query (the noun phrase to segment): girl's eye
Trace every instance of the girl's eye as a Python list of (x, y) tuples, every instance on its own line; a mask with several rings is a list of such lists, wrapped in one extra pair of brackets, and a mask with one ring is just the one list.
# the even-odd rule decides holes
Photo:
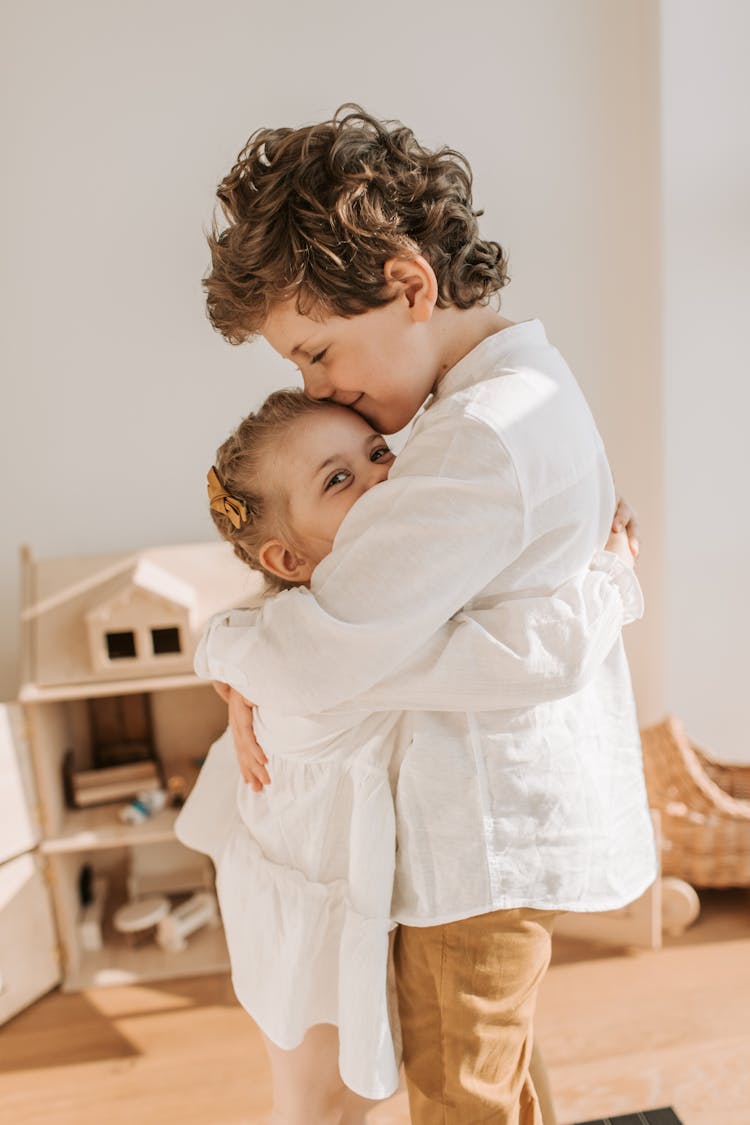
[(325, 349), (312, 356), (310, 360), (311, 365), (315, 364), (321, 361), (325, 357), (327, 349)]
[(340, 470), (331, 476), (326, 483), (325, 488), (327, 490), (344, 482), (351, 474), (346, 470)]
[(391, 455), (391, 450), (386, 446), (375, 448), (371, 453), (370, 460), (374, 462)]

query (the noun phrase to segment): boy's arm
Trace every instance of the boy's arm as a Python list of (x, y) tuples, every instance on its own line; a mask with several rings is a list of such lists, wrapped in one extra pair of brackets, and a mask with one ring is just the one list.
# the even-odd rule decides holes
[[(439, 629), (417, 653), (373, 687), (333, 709), (340, 712), (392, 710), (495, 710), (529, 706), (566, 696), (583, 688), (614, 646), (624, 624), (641, 617), (643, 609), (642, 595), (633, 569), (608, 550), (597, 555), (588, 570), (560, 587), (553, 595), (506, 600), (489, 609), (461, 613)], [(255, 670), (211, 658), (205, 639), (196, 656), (196, 670), (203, 678), (223, 680), (246, 697), (252, 698)], [(233, 611), (225, 616), (226, 630), (236, 629), (238, 635), (252, 626), (255, 611)]]
[(593, 559), (591, 569), (560, 587), (552, 596), (509, 599), (492, 608), (459, 613), (436, 633), (414, 657), (366, 692), (334, 709), (339, 712), (399, 710), (479, 711), (521, 708), (559, 699), (581, 690), (594, 676), (620, 636), (623, 626), (643, 616), (643, 596), (633, 569), (610, 552), (602, 552)]
[(235, 629), (227, 618), (214, 619), (202, 646), (212, 678), (231, 683), (237, 669), (247, 674), (245, 694), (257, 704), (280, 712), (303, 714), (327, 710), (363, 693), (392, 672), (395, 666), (410, 658), (456, 613), (520, 555), (527, 544), (525, 504), (511, 458), (493, 429), (480, 420), (445, 416), (420, 435), (418, 458), (414, 454), (414, 436), (400, 455), (393, 477), (362, 495), (344, 520), (330, 554), (313, 573), (311, 590), (295, 589), (268, 600), (253, 616), (254, 629)]

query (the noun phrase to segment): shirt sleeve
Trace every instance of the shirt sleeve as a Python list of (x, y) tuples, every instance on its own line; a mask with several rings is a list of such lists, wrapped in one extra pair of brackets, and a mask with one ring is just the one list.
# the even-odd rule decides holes
[(643, 615), (643, 594), (633, 570), (611, 552), (599, 552), (588, 570), (561, 586), (553, 595), (509, 599), (489, 608), (459, 613), (426, 643), (414, 657), (368, 691), (334, 709), (339, 712), (406, 710), (454, 711), (459, 710), (481, 711), (523, 708), (568, 696), (581, 690), (592, 679), (620, 636), (622, 627)]
[(294, 589), (269, 600), (241, 629), (226, 614), (213, 620), (202, 643), (197, 662), (213, 678), (229, 682), (256, 704), (287, 714), (305, 714), (328, 710), (362, 694), (415, 654), (445, 623), (519, 556), (527, 543), (525, 503), (511, 457), (495, 431), (483, 420), (447, 414), (408, 442), (391, 477), (359, 498), (339, 529), (331, 554), (315, 569), (310, 590)]
[[(643, 596), (635, 573), (611, 552), (599, 552), (589, 568), (550, 595), (505, 600), (490, 608), (460, 613), (439, 629), (412, 658), (362, 694), (331, 709), (340, 713), (393, 710), (480, 711), (526, 707), (567, 696), (584, 688), (618, 640), (623, 626), (643, 616)], [(218, 663), (208, 655), (206, 639), (201, 642), (196, 659), (196, 672), (204, 678), (222, 679), (251, 700), (255, 672), (228, 661)], [(237, 644), (242, 645), (243, 635), (256, 624), (257, 611), (231, 611), (220, 618), (224, 631), (236, 630)]]

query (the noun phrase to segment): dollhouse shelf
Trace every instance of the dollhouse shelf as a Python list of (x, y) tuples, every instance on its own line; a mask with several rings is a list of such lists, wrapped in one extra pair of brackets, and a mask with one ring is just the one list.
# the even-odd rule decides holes
[(32, 682), (22, 685), (19, 694), (20, 701), (25, 703), (48, 702), (79, 699), (83, 697), (94, 698), (131, 694), (157, 689), (166, 690), (193, 687), (201, 682), (191, 672), (172, 676), (153, 676), (141, 679), (111, 680), (99, 682), (72, 683), (40, 687)]
[(83, 810), (67, 811), (64, 817), (61, 832), (42, 841), (39, 847), (43, 854), (74, 852), (159, 843), (174, 840), (174, 824), (178, 810), (166, 809), (139, 824), (133, 825), (123, 824), (117, 819), (116, 806), (102, 806)]
[(191, 935), (187, 949), (177, 953), (164, 952), (154, 943), (134, 949), (118, 944), (107, 942), (101, 951), (84, 953), (78, 966), (67, 973), (63, 985), (63, 991), (76, 991), (88, 988), (130, 984), (225, 972), (229, 971), (230, 965), (223, 929), (211, 929), (207, 927)]

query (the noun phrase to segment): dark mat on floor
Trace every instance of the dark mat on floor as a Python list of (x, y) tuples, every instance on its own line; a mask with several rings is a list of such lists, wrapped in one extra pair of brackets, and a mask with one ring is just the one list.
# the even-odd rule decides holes
[(684, 1125), (670, 1106), (656, 1109), (651, 1109), (614, 1117), (607, 1117), (578, 1123), (578, 1125)]

